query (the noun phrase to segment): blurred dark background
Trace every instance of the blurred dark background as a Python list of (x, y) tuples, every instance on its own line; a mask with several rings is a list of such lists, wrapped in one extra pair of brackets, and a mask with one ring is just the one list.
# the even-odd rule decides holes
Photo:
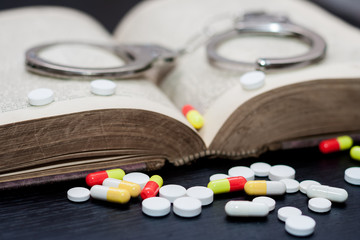
[[(78, 9), (91, 15), (101, 22), (108, 31), (112, 32), (123, 16), (134, 6), (142, 0), (60, 0), (0, 0), (0, 10), (9, 9), (19, 7), (39, 5), (58, 5)], [(310, 0), (313, 2), (355, 26), (360, 27), (360, 0)], [(304, 13), (304, 17), (306, 17), (306, 13)]]

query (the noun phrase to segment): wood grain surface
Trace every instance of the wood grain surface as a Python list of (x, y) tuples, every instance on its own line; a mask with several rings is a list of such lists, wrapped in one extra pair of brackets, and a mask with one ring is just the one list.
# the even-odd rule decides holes
[(74, 203), (67, 200), (66, 191), (72, 187), (81, 186), (86, 187), (84, 179), (63, 182), (55, 184), (9, 190), (0, 192), (0, 239), (148, 239), (252, 239), (292, 239), (296, 238), (284, 232), (284, 223), (277, 219), (277, 210), (284, 206), (294, 206), (300, 208), (304, 214), (316, 219), (316, 226), (315, 233), (308, 239), (357, 239), (360, 234), (359, 222), (360, 216), (360, 186), (350, 185), (344, 181), (344, 172), (347, 167), (360, 166), (360, 162), (350, 159), (348, 151), (329, 155), (321, 155), (317, 149), (304, 149), (302, 150), (281, 151), (267, 153), (258, 159), (251, 159), (236, 161), (217, 159), (203, 159), (189, 166), (175, 167), (168, 165), (160, 171), (150, 172), (149, 175), (160, 174), (164, 179), (164, 184), (179, 184), (187, 188), (198, 185), (206, 186), (209, 180), (209, 176), (216, 173), (226, 173), (229, 168), (240, 165), (249, 166), (252, 162), (261, 161), (267, 162), (272, 165), (279, 164), (286, 164), (296, 169), (296, 179), (300, 181), (308, 179), (312, 179), (327, 185), (344, 188), (348, 191), (349, 197), (345, 204), (334, 204), (330, 212), (323, 214), (311, 212), (307, 207), (308, 198), (302, 193), (287, 194), (282, 197), (276, 197), (276, 208), (265, 218), (230, 218), (226, 216), (224, 209), (225, 204), (230, 200), (252, 200), (253, 197), (246, 196), (245, 192), (217, 195), (212, 205), (203, 208), (200, 216), (189, 219), (180, 218), (173, 213), (161, 218), (154, 218), (144, 215), (141, 210), (141, 199), (132, 199), (127, 205), (118, 205), (106, 202), (97, 201), (92, 199), (84, 203)]

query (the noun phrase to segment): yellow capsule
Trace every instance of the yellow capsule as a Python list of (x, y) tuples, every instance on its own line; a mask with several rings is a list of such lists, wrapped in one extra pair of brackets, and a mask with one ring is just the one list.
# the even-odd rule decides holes
[(116, 188), (124, 189), (128, 191), (132, 197), (138, 197), (141, 191), (141, 186), (135, 183), (123, 180), (121, 180), (110, 178), (108, 178), (104, 180), (102, 185)]
[(94, 185), (90, 190), (90, 194), (92, 198), (101, 200), (123, 204), (128, 202), (130, 199), (130, 194), (127, 190), (105, 186), (98, 185)]
[(360, 160), (360, 146), (355, 146), (351, 148), (350, 153), (351, 158), (355, 160)]
[(286, 191), (286, 186), (283, 182), (277, 181), (275, 181), (255, 180), (255, 181), (247, 181), (244, 187), (245, 192), (249, 195), (281, 195), (285, 193)]

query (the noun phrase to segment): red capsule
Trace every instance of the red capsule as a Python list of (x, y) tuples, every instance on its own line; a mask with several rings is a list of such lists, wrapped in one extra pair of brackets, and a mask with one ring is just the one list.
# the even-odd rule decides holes
[(319, 148), (322, 153), (328, 153), (340, 151), (340, 145), (336, 138), (332, 139), (330, 139), (322, 141), (319, 145)]
[(320, 142), (319, 147), (320, 151), (325, 154), (349, 149), (353, 144), (353, 141), (351, 137), (347, 136), (341, 136), (336, 138), (324, 140)]
[(91, 187), (95, 185), (101, 185), (106, 178), (113, 178), (121, 180), (124, 177), (125, 173), (122, 169), (109, 169), (111, 170), (102, 171), (91, 173), (86, 176), (86, 181), (87, 185)]
[(218, 194), (230, 192), (239, 191), (244, 189), (244, 186), (247, 181), (244, 177), (240, 176), (234, 176), (236, 177), (231, 177), (223, 179), (216, 180), (209, 182), (208, 186), (207, 187), (211, 189), (214, 193), (214, 194)]
[(158, 175), (153, 175), (147, 183), (141, 192), (140, 195), (143, 200), (147, 198), (154, 197), (158, 194), (160, 188), (163, 184), (163, 179)]

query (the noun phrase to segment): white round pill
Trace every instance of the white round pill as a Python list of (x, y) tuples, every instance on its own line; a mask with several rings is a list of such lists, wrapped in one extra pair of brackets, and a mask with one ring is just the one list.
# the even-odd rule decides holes
[(194, 217), (200, 214), (201, 212), (201, 201), (195, 198), (189, 197), (180, 197), (182, 198), (177, 198), (173, 203), (173, 212), (177, 215), (183, 217)]
[(39, 89), (32, 90), (28, 95), (28, 100), (30, 105), (36, 106), (40, 106), (48, 104), (54, 101), (54, 93), (51, 89), (45, 88), (37, 88)]
[(140, 185), (141, 189), (143, 189), (148, 181), (150, 180), (149, 176), (143, 173), (139, 172), (134, 172), (126, 174), (123, 178), (123, 180), (130, 182), (135, 183), (139, 185)]
[(264, 203), (264, 204), (268, 205), (269, 209), (269, 211), (271, 211), (275, 209), (276, 201), (273, 199), (269, 197), (263, 196), (259, 196), (261, 197), (257, 197), (252, 200), (252, 202), (260, 203)]
[(327, 212), (331, 210), (331, 205), (332, 205), (331, 201), (325, 198), (317, 197), (315, 198), (311, 198), (308, 202), (308, 208), (314, 212), (323, 213)]
[(200, 186), (195, 186), (188, 189), (187, 190), (186, 195), (189, 197), (195, 198), (200, 200), (203, 206), (211, 204), (213, 201), (214, 192), (210, 189), (206, 187)]
[(240, 81), (240, 82), (242, 86), (245, 90), (254, 90), (262, 87), (265, 83), (265, 76), (264, 72), (260, 71), (250, 71), (252, 72), (248, 72), (241, 76)]
[(308, 216), (301, 215), (299, 216), (293, 216), (288, 218), (285, 223), (285, 230), (289, 233), (295, 236), (301, 236), (299, 237), (311, 235), (314, 232), (316, 223), (315, 220)]
[(307, 188), (312, 185), (322, 185), (319, 182), (311, 180), (305, 180), (301, 182), (300, 183), (300, 190), (302, 193), (307, 194)]
[(91, 87), (91, 92), (94, 94), (104, 96), (108, 96), (114, 94), (116, 89), (116, 85), (113, 81), (105, 79), (97, 79), (99, 80), (94, 80), (90, 83)]
[(210, 181), (219, 180), (224, 179), (230, 177), (226, 174), (214, 174), (210, 176)]
[(300, 185), (298, 181), (294, 179), (281, 179), (280, 181), (284, 183), (286, 187), (286, 193), (295, 193), (299, 191), (299, 187)]
[(265, 177), (269, 175), (269, 170), (270, 172), (271, 165), (268, 164), (263, 162), (256, 162), (258, 163), (254, 163), (249, 167), (254, 171), (255, 175), (256, 176), (261, 177)]
[(163, 186), (162, 186), (159, 191), (159, 196), (167, 199), (171, 202), (173, 203), (177, 198), (180, 198), (186, 196), (186, 189), (183, 187), (179, 185), (171, 184)]
[(269, 179), (273, 181), (278, 181), (282, 179), (294, 179), (295, 177), (295, 171), (292, 167), (284, 165), (275, 165), (270, 168), (269, 175)]
[(358, 185), (360, 185), (360, 167), (352, 167), (345, 170), (345, 175), (344, 177), (345, 181), (351, 184)]
[(67, 192), (67, 197), (70, 201), (75, 202), (83, 202), (87, 201), (90, 197), (90, 192), (87, 188), (81, 187), (76, 187), (69, 189)]
[(255, 176), (254, 171), (247, 167), (239, 166), (235, 167), (233, 167), (228, 170), (228, 175), (231, 177), (240, 176), (244, 177), (247, 181), (254, 180)]
[(160, 217), (169, 214), (169, 213), (171, 209), (171, 205), (170, 201), (164, 198), (158, 197), (151, 197), (142, 201), (142, 209), (143, 213), (149, 216), (156, 217)]
[(283, 207), (278, 210), (278, 218), (282, 221), (287, 221), (285, 220), (291, 216), (297, 216), (302, 214), (302, 211), (299, 209), (294, 207), (288, 206), (284, 207)]

